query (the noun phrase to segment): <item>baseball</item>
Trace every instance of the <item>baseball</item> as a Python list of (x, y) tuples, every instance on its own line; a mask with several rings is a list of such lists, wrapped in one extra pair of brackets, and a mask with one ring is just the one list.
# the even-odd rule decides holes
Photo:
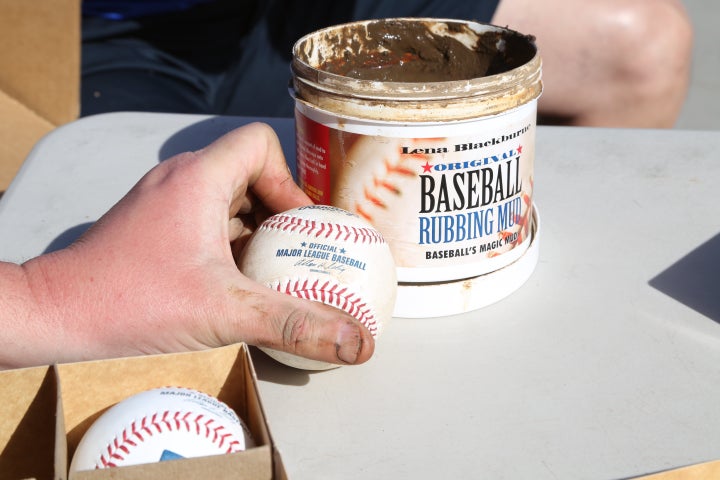
[(418, 215), (412, 215), (420, 209), (416, 204), (420, 195), (416, 192), (422, 165), (428, 161), (425, 155), (399, 155), (403, 144), (402, 139), (385, 139), (381, 142), (373, 138), (358, 137), (346, 151), (346, 156), (336, 160), (340, 165), (333, 165), (335, 173), (331, 187), (331, 204), (362, 216), (384, 234), (388, 240), (398, 268), (415, 266), (416, 262), (412, 255), (417, 255), (416, 238)]
[[(249, 240), (238, 261), (238, 267), (247, 276), (273, 289), (293, 296), (321, 302), (346, 311), (360, 321), (375, 338), (379, 336), (386, 321), (392, 316), (397, 290), (395, 266), (389, 246), (381, 234), (369, 223), (355, 214), (333, 206), (313, 205), (293, 209), (270, 217), (260, 225)], [(261, 349), (279, 362), (299, 369), (320, 370), (332, 368), (338, 365), (308, 359), (272, 349)]]
[[(466, 200), (452, 197), (453, 193), (461, 192), (469, 198), (487, 186), (464, 183), (452, 168), (467, 163), (468, 152), (460, 150), (442, 154), (425, 152), (440, 151), (447, 147), (447, 138), (424, 139), (378, 138), (371, 136), (358, 136), (342, 132), (343, 142), (352, 144), (332, 166), (334, 172), (330, 204), (358, 214), (377, 228), (388, 241), (397, 266), (398, 280), (402, 283), (449, 281), (472, 277), (497, 270), (517, 260), (528, 248), (533, 180), (533, 148), (531, 142), (522, 146), (513, 143), (504, 154), (517, 160), (505, 160), (502, 153), (484, 154), (504, 161), (502, 168), (495, 165), (492, 178), (502, 178), (505, 186), (498, 198), (508, 195), (507, 199), (480, 208), (480, 201), (471, 208), (468, 202), (463, 212), (476, 212), (458, 216), (458, 205)], [(511, 165), (518, 165), (511, 178), (506, 175)], [(512, 179), (516, 188), (523, 190), (508, 194)], [(401, 153), (415, 149), (423, 153)], [(447, 176), (446, 188), (439, 187)], [(435, 211), (429, 206), (432, 201), (436, 204)], [(523, 162), (518, 161), (523, 150)], [(434, 166), (443, 168), (435, 172)]]
[(152, 463), (174, 459), (216, 455), (241, 451), (253, 446), (254, 442), (246, 426), (231, 408), (216, 398), (196, 390), (176, 387), (167, 387), (149, 390), (136, 394), (112, 406), (93, 423), (82, 438), (75, 451), (70, 468), (70, 472)]

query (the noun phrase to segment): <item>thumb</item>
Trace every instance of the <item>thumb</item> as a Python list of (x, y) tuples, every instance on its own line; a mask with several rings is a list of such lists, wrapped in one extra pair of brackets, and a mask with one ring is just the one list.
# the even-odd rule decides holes
[[(338, 364), (358, 364), (367, 361), (374, 353), (374, 339), (369, 330), (350, 314), (322, 303), (294, 297), (257, 284), (245, 286), (250, 289), (233, 292), (237, 305), (237, 315), (228, 318), (238, 318), (242, 325), (232, 325), (228, 327), (229, 342), (242, 341), (256, 346), (274, 349), (311, 359)], [(241, 332), (243, 338), (235, 338)]]

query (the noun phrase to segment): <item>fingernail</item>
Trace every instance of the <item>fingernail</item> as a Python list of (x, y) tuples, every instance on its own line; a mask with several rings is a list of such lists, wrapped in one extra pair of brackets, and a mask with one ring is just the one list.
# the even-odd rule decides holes
[(359, 355), (362, 348), (362, 338), (357, 326), (349, 323), (342, 326), (337, 335), (336, 342), (336, 354), (338, 359), (344, 363), (353, 364), (357, 361)]

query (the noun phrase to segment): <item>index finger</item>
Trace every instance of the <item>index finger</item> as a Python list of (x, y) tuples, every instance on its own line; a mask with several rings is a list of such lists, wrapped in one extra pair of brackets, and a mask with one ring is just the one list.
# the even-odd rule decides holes
[(230, 188), (231, 201), (230, 203), (231, 215), (235, 214), (246, 200), (246, 193), (250, 188), (260, 201), (272, 211), (278, 212), (301, 206), (313, 204), (312, 200), (301, 190), (295, 182), (286, 162), (278, 137), (272, 128), (267, 124), (256, 122), (238, 128), (226, 134), (197, 153), (201, 156), (210, 169), (212, 175), (219, 184)]

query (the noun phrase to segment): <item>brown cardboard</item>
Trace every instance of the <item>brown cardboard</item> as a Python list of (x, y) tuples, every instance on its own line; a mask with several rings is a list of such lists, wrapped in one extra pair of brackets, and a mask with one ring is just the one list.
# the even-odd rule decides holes
[(79, 111), (80, 59), (80, 0), (0, 0), (0, 66), (0, 192), (5, 190), (34, 144), (45, 134), (54, 128), (77, 118)]
[(56, 433), (55, 413), (58, 399), (56, 380), (53, 370), (49, 366), (0, 372), (0, 394), (4, 400), (0, 404), (0, 480), (14, 480), (26, 478), (36, 478), (42, 480), (57, 478), (54, 474), (54, 449)]
[[(125, 479), (175, 480), (188, 478), (285, 480), (286, 476), (279, 453), (274, 447), (259, 396), (255, 371), (246, 344), (238, 344), (206, 351), (75, 363), (0, 372), (0, 393), (7, 401), (0, 403), (0, 480), (17, 480), (25, 478), (82, 480)], [(165, 386), (180, 386), (199, 390), (216, 397), (234, 409), (247, 425), (257, 445), (243, 452), (209, 457), (175, 460), (160, 463), (74, 473), (68, 477), (68, 467), (75, 449), (85, 431), (104, 411), (125, 398), (145, 390)]]
[(696, 464), (635, 478), (635, 480), (708, 480), (720, 478), (720, 460), (714, 460), (712, 461)]
[(272, 479), (272, 447), (269, 433), (257, 391), (256, 378), (246, 345), (240, 344), (222, 348), (192, 353), (138, 357), (113, 360), (58, 365), (58, 373), (62, 399), (64, 427), (67, 434), (68, 464), (80, 439), (91, 423), (108, 408), (127, 397), (148, 389), (166, 386), (179, 386), (199, 390), (216, 397), (230, 406), (245, 421), (258, 446), (242, 452), (214, 457), (176, 460), (161, 463), (94, 471), (80, 472), (70, 476), (70, 480), (99, 479), (135, 479), (140, 478), (176, 480), (179, 475), (183, 478), (244, 479)]

